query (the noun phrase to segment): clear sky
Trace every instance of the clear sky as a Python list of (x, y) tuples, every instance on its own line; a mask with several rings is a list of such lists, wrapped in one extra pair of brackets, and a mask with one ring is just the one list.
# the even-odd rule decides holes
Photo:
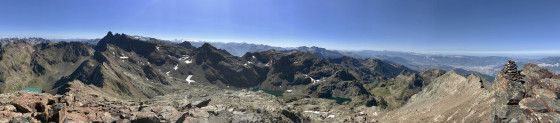
[(458, 54), (513, 53), (560, 54), (560, 1), (556, 0), (394, 0), (196, 0), (38, 0), (1, 0), (0, 5), (0, 37), (84, 38), (101, 38), (107, 31), (152, 37), (167, 40), (180, 39), (253, 43), (277, 46), (315, 46), (343, 50), (381, 50), (408, 51), (424, 53)]

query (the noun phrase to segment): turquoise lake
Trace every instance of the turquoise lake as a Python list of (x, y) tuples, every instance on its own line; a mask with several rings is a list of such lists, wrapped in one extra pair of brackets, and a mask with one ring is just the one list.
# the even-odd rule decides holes
[(33, 88), (27, 87), (23, 89), (22, 88), (22, 92), (24, 90), (35, 92), (42, 93), (42, 91), (36, 88)]

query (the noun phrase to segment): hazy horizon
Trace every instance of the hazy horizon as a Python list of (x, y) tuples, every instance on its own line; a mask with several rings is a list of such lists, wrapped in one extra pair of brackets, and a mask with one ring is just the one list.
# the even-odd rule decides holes
[[(306, 47), (315, 47), (324, 48), (328, 50), (333, 50), (346, 52), (359, 51), (383, 51), (392, 52), (413, 53), (427, 55), (435, 55), (458, 56), (499, 56), (504, 57), (523, 58), (536, 59), (553, 56), (560, 56), (560, 50), (544, 51), (424, 51), (418, 52), (408, 51), (388, 50), (358, 49), (349, 50), (343, 49), (331, 49), (323, 47), (313, 45), (305, 46)], [(196, 42), (222, 43), (242, 43), (260, 45), (264, 45), (273, 47), (290, 48), (294, 49), (300, 47), (304, 46), (278, 46), (266, 44), (259, 43), (245, 42), (238, 42), (216, 41), (194, 40), (177, 39), (169, 40), (164, 39), (160, 39), (156, 37), (150, 37), (151, 38), (155, 38), (161, 40), (169, 41), (178, 43), (183, 41)], [(88, 40), (101, 39), (102, 37), (98, 38), (80, 38), (58, 39), (52, 39), (44, 38), (42, 39), (50, 40), (55, 42), (62, 41), (83, 41)], [(26, 38), (43, 38), (41, 37), (1, 37), (4, 38), (17, 38), (21, 39)], [(138, 35), (130, 35), (133, 36), (140, 36)], [(150, 36), (146, 36), (144, 37), (148, 37)], [(126, 34), (129, 35), (131, 34)]]
[(560, 45), (560, 7), (560, 1), (509, 1), (505, 0), (487, 1), (421, 1), (407, 0), (343, 1), (329, 0), (320, 2), (303, 0), (293, 1), (224, 1), (220, 2), (202, 1), (169, 1), (151, 0), (139, 2), (126, 0), (120, 1), (65, 1), (61, 0), (28, 2), (17, 0), (0, 1), (5, 7), (0, 8), (0, 14), (8, 18), (0, 19), (0, 37), (38, 37), (48, 39), (89, 39), (102, 38), (108, 31), (156, 38), (166, 40), (195, 40), (225, 42), (242, 42), (283, 47), (315, 46), (333, 50), (363, 50), (412, 52), (427, 54), (462, 55), (490, 55), (555, 56), (560, 54), (556, 47)]

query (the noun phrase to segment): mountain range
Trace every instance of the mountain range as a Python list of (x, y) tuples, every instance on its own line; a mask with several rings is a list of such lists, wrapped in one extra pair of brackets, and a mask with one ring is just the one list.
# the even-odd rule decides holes
[[(153, 38), (108, 32), (103, 38), (86, 43), (82, 42), (53, 42), (42, 39), (19, 39), (3, 40), (0, 50), (0, 122), (89, 122), (93, 121), (106, 122), (457, 122), (558, 122), (560, 114), (559, 98), (560, 76), (548, 68), (557, 68), (559, 58), (555, 57), (515, 62), (506, 57), (445, 56), (383, 51), (337, 51), (316, 47), (301, 47), (290, 49), (251, 44), (231, 44), (216, 45), (227, 48), (222, 49), (208, 43), (183, 42), (179, 43), (160, 40)], [(476, 72), (496, 68), (501, 67), (496, 70), (495, 77), (490, 77)], [(24, 88), (35, 88), (46, 93), (27, 92)], [(477, 66), (487, 66), (479, 69), (470, 68)], [(237, 54), (249, 50), (255, 52), (246, 52), (242, 55)], [(37, 42), (28, 44), (27, 40)], [(228, 50), (237, 48), (233, 53)], [(443, 66), (447, 69), (436, 69)]]
[(362, 59), (371, 58), (376, 58), (385, 61), (403, 65), (411, 69), (418, 71), (425, 71), (431, 69), (453, 70), (460, 74), (465, 74), (476, 73), (481, 75), (487, 80), (492, 81), (501, 68), (501, 61), (514, 60), (519, 62), (521, 66), (525, 63), (534, 63), (538, 65), (552, 70), (556, 72), (560, 72), (560, 56), (553, 56), (536, 59), (523, 58), (517, 57), (495, 56), (477, 56), (455, 55), (437, 55), (423, 54), (411, 52), (389, 51), (381, 51), (365, 50), (353, 51), (331, 50), (314, 46), (310, 47), (303, 46), (294, 48), (288, 47), (276, 47), (258, 44), (241, 43), (205, 42), (200, 42), (190, 42), (195, 46), (200, 46), (204, 43), (208, 43), (232, 53), (231, 55), (240, 56), (247, 52), (258, 52), (270, 50), (285, 51), (289, 52), (295, 50), (303, 52), (308, 52), (320, 58), (339, 58), (345, 56)]
[[(276, 47), (262, 44), (242, 43), (228, 42), (230, 43), (218, 42), (194, 41), (189, 41), (194, 47), (201, 47), (203, 44), (208, 43), (219, 49), (224, 49), (234, 56), (241, 56), (248, 52), (261, 52), (270, 50), (274, 50), (282, 52), (288, 52), (296, 50), (302, 52), (308, 52), (320, 58), (339, 58), (345, 56), (362, 59), (375, 58), (385, 61), (403, 65), (416, 71), (424, 71), (435, 68), (446, 70), (453, 70), (460, 74), (465, 74), (476, 73), (481, 75), (487, 80), (492, 81), (496, 74), (500, 70), (500, 66), (499, 62), (507, 60), (514, 60), (520, 63), (534, 63), (538, 65), (552, 70), (556, 72), (560, 72), (560, 56), (552, 56), (541, 58), (525, 58), (517, 57), (495, 56), (477, 56), (455, 55), (437, 55), (423, 54), (411, 52), (389, 51), (357, 50), (359, 51), (337, 50), (331, 50), (315, 46), (309, 47), (304, 46), (298, 47)], [(35, 44), (52, 41), (57, 42), (62, 41), (83, 42), (95, 46), (100, 39), (50, 39), (50, 40), (39, 38), (24, 38), (25, 41)], [(3, 38), (0, 42), (13, 42), (19, 40), (18, 38)], [(150, 39), (150, 37), (136, 36), (131, 36), (144, 40)], [(173, 41), (159, 40), (161, 41), (171, 43), (177, 43), (181, 40)]]

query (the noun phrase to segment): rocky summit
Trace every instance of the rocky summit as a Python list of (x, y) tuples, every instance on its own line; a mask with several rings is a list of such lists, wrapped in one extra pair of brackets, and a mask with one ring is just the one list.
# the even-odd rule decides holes
[(401, 65), (373, 58), (359, 59), (346, 56), (329, 57), (316, 55), (323, 54), (324, 49), (312, 47), (305, 50), (248, 52), (241, 56), (234, 56), (225, 50), (217, 48), (207, 43), (195, 47), (189, 42), (174, 43), (151, 38), (109, 32), (95, 45), (79, 42), (25, 42), (27, 40), (5, 41), (0, 48), (0, 122), (392, 122), (560, 122), (560, 76), (549, 70), (530, 63), (519, 69), (515, 61), (508, 61), (491, 84), (484, 76), (476, 74), (457, 74), (461, 72), (432, 69), (424, 71), (415, 71)]

